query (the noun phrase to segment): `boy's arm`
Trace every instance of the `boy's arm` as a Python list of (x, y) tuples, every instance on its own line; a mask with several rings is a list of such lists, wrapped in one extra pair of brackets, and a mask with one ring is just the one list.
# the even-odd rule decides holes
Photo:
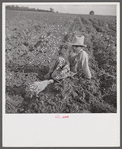
[(55, 68), (52, 74), (53, 79), (54, 77), (57, 73), (58, 72), (59, 72), (61, 68), (65, 65), (65, 59), (63, 57), (59, 57), (57, 61), (56, 67)]
[(91, 74), (90, 69), (88, 63), (88, 55), (85, 51), (81, 52), (80, 59), (80, 65), (83, 65), (79, 67), (82, 68), (84, 75), (85, 73), (86, 78), (91, 79)]
[(57, 60), (56, 59), (52, 60), (52, 61), (49, 66), (49, 71), (45, 76), (44, 78), (46, 79), (50, 79), (51, 75), (55, 69), (57, 65)]

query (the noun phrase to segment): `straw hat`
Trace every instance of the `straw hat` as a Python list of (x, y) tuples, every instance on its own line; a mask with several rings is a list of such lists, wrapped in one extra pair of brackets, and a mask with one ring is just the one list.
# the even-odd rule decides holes
[(79, 38), (79, 36), (75, 36), (74, 41), (75, 42), (69, 43), (69, 44), (73, 46), (74, 45), (78, 46), (87, 47), (87, 45), (84, 45), (84, 41), (85, 37), (84, 36), (80, 36)]

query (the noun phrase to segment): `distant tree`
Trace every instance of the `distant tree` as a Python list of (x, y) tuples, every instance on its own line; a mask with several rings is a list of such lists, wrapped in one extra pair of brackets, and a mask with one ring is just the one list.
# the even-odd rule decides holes
[(94, 11), (90, 11), (89, 15), (90, 13), (90, 15), (94, 15)]
[(54, 9), (52, 8), (50, 8), (50, 12), (54, 12)]
[(6, 8), (7, 9), (11, 9), (11, 7), (7, 5)]

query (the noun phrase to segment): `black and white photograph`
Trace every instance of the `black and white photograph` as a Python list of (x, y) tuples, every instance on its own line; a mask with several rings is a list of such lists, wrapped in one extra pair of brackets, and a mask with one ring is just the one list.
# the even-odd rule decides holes
[[(50, 8), (50, 5), (36, 5), (29, 7), (29, 5), (6, 5), (6, 13), (5, 54), (6, 62), (5, 60), (6, 90), (6, 113), (117, 113), (117, 101), (116, 78), (117, 66), (116, 61), (117, 45), (116, 40), (117, 36), (116, 25), (116, 6), (112, 5), (86, 6), (80, 6), (76, 5), (70, 6), (60, 5)], [(97, 12), (93, 11), (92, 8), (96, 7), (97, 10), (102, 14), (97, 16)], [(83, 9), (79, 15), (81, 9), (85, 8), (84, 13), (88, 11), (87, 6), (89, 10), (88, 14), (82, 14)], [(76, 14), (72, 14), (74, 9)], [(106, 9), (106, 13), (103, 9), (102, 8)], [(65, 13), (62, 12), (64, 8)]]
[(28, 116), (32, 115), (33, 117), (46, 115), (55, 117), (55, 119), (70, 119), (70, 117), (75, 115), (88, 116), (97, 114), (102, 115), (112, 114), (117, 115), (119, 112), (119, 86), (117, 86), (119, 81), (119, 43), (120, 38), (119, 35), (119, 3), (106, 3), (31, 3), (3, 3), (4, 10), (3, 13), (3, 44), (3, 71), (4, 75), (3, 84), (4, 91), (3, 112), (7, 117), (17, 115), (17, 117)]

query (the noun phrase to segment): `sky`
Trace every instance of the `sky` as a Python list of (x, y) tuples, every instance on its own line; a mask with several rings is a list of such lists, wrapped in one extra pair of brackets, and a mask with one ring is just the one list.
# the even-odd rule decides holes
[(68, 3), (62, 4), (58, 4), (60, 3), (56, 4), (56, 3), (52, 4), (36, 3), (35, 4), (29, 3), (25, 3), (23, 4), (17, 4), (20, 6), (24, 6), (28, 7), (27, 6), (31, 8), (37, 8), (46, 10), (50, 10), (50, 8), (53, 8), (55, 12), (57, 11), (61, 13), (65, 13), (80, 14), (89, 14), (90, 11), (95, 11), (93, 12), (97, 15), (111, 15), (116, 16), (116, 5), (115, 3), (111, 4), (113, 3), (109, 4), (111, 3), (108, 4), (106, 3), (102, 4), (104, 3), (98, 4), (100, 3), (94, 4), (93, 3), (87, 4), (81, 3), (73, 4), (75, 3), (69, 4)]

